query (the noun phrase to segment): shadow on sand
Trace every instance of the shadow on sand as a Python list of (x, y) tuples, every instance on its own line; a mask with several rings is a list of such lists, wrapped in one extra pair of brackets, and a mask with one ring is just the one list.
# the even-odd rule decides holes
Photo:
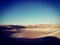
[(8, 36), (12, 34), (15, 32), (4, 31), (0, 30), (0, 45), (60, 45), (60, 39), (59, 39), (55, 37), (50, 36), (46, 37), (33, 39), (23, 38), (12, 38)]

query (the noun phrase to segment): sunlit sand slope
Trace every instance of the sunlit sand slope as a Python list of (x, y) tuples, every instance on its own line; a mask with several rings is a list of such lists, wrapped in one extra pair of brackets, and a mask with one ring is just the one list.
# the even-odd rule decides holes
[(60, 38), (60, 30), (59, 30), (57, 31), (56, 31), (50, 34), (44, 36), (53, 36), (59, 38)]
[(15, 33), (11, 35), (10, 36), (10, 37), (17, 38), (38, 38), (48, 36), (54, 36), (60, 38), (60, 30), (52, 31), (51, 32), (45, 31), (40, 31), (28, 30), (24, 30), (23, 32), (19, 33)]

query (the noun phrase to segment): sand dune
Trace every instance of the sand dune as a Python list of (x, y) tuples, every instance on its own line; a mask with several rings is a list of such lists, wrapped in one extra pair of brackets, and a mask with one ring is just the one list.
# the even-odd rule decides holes
[(58, 31), (57, 31), (47, 35), (45, 36), (53, 36), (59, 38), (60, 38), (60, 30)]
[(34, 30), (36, 31), (32, 30), (24, 30), (23, 32), (19, 33), (15, 33), (11, 35), (10, 36), (10, 37), (17, 38), (38, 38), (48, 36), (54, 36), (60, 38), (60, 30), (53, 31), (49, 32), (45, 31), (38, 31)]
[[(24, 26), (13, 25), (9, 25), (7, 26), (0, 26), (1, 30), (5, 31), (3, 32), (7, 31), (8, 33), (7, 34), (10, 32), (15, 32), (13, 34), (9, 35), (10, 37), (17, 38), (38, 38), (48, 36), (54, 36), (60, 38), (60, 25), (55, 26), (57, 25), (38, 25), (40, 26), (36, 25)], [(35, 29), (35, 27), (36, 27), (36, 28)], [(41, 28), (38, 28), (39, 27)]]

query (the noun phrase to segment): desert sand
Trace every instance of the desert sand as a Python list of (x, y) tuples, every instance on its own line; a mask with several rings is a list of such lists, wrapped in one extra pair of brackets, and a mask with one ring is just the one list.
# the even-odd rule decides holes
[(24, 30), (24, 31), (20, 33), (20, 32), (12, 34), (11, 36), (10, 34), (10, 37), (17, 38), (39, 38), (47, 36), (53, 36), (59, 38), (60, 38), (60, 30), (53, 30), (55, 31), (48, 30), (50, 31), (46, 30), (47, 31), (43, 30), (44, 31), (38, 30), (40, 31), (36, 30)]

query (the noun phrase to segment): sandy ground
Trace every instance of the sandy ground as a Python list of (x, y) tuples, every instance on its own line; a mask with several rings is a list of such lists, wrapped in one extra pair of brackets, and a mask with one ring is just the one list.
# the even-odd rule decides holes
[(10, 36), (10, 37), (17, 38), (38, 38), (48, 36), (53, 36), (59, 38), (60, 38), (60, 30), (52, 31), (51, 32), (47, 31), (40, 31), (28, 30), (24, 30), (23, 32), (19, 33), (15, 33), (11, 35)]
[(53, 36), (59, 38), (60, 38), (60, 30), (55, 32), (54, 32), (50, 34), (44, 36)]

